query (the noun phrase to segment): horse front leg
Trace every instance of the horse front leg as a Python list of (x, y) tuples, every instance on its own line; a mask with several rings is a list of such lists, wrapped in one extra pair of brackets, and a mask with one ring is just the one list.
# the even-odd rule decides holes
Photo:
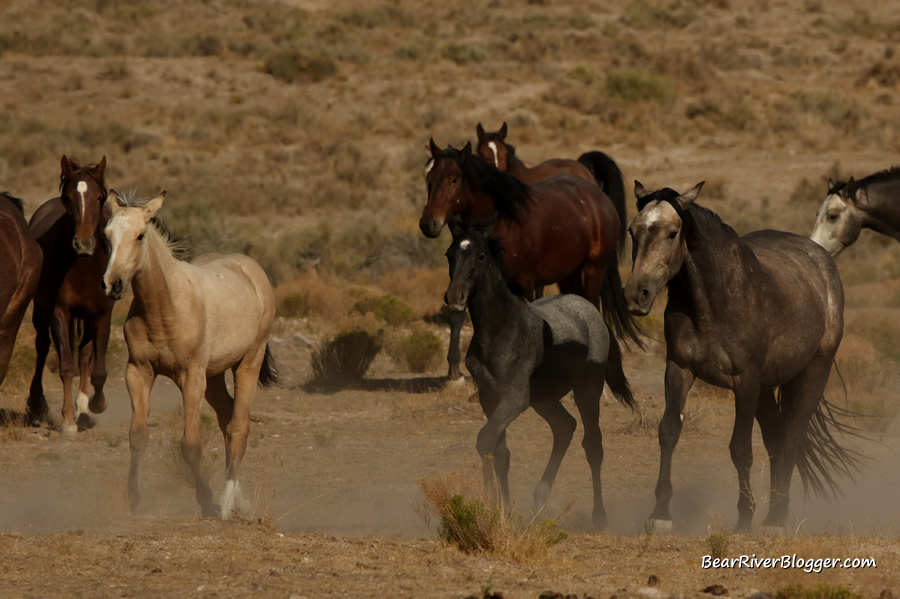
[(484, 389), (479, 388), (479, 398), (487, 416), (487, 422), (478, 433), (476, 447), (482, 461), (483, 477), (486, 491), (491, 492), (496, 496), (496, 488), (494, 484), (494, 473), (496, 472), (500, 490), (504, 504), (508, 506), (510, 502), (509, 495), (508, 475), (510, 459), (510, 453), (506, 445), (505, 435), (508, 425), (529, 407), (529, 388), (527, 380), (502, 388), (492, 387), (486, 394)]
[(72, 384), (76, 370), (75, 362), (72, 352), (70, 332), (71, 316), (65, 309), (57, 307), (53, 313), (50, 324), (51, 335), (59, 357), (59, 374), (63, 387), (62, 422), (61, 431), (64, 436), (73, 436), (77, 434), (78, 428), (75, 419), (75, 412), (72, 394)]
[(92, 321), (83, 321), (83, 330), (79, 346), (78, 368), (79, 376), (79, 388), (77, 397), (75, 401), (75, 419), (80, 428), (91, 428), (95, 424), (88, 414), (89, 399), (87, 393), (91, 363), (95, 345), (95, 329)]
[(110, 336), (112, 312), (108, 311), (94, 321), (95, 333), (95, 339), (93, 345), (93, 367), (91, 372), (90, 379), (94, 392), (89, 402), (89, 408), (92, 413), (97, 414), (103, 413), (107, 407), (104, 391), (104, 386), (107, 379), (106, 358)]
[(751, 526), (752, 518), (755, 511), (755, 502), (752, 494), (750, 480), (750, 472), (752, 465), (752, 434), (754, 418), (757, 410), (760, 390), (759, 378), (754, 375), (744, 375), (737, 382), (735, 389), (735, 419), (733, 432), (729, 447), (732, 461), (737, 471), (739, 483), (738, 516), (738, 522), (735, 528), (736, 532), (748, 532)]
[(42, 377), (51, 343), (50, 322), (45, 312), (35, 305), (33, 310), (32, 321), (35, 331), (35, 346), (36, 354), (35, 369), (30, 386), (29, 394), (26, 404), (26, 411), (27, 419), (32, 422), (44, 419), (50, 423), (49, 407), (43, 392)]
[(655, 491), (656, 503), (650, 519), (656, 529), (664, 532), (672, 529), (672, 517), (670, 511), (670, 503), (673, 492), (671, 480), (672, 457), (682, 429), (682, 414), (688, 393), (696, 378), (689, 369), (680, 367), (673, 360), (668, 360), (665, 375), (665, 395), (666, 405), (659, 427), (660, 463), (658, 479)]
[(126, 494), (126, 498), (130, 512), (134, 514), (140, 502), (139, 479), (140, 462), (149, 442), (149, 430), (147, 424), (150, 406), (150, 395), (156, 376), (150, 365), (128, 362), (126, 369), (126, 384), (131, 402), (132, 414), (129, 432), (130, 456), (130, 464)]
[(465, 322), (467, 311), (460, 312), (451, 312), (449, 317), (450, 331), (450, 340), (448, 350), (447, 359), (449, 367), (448, 374), (448, 379), (452, 381), (461, 378), (460, 367), (461, 356), (460, 343), (461, 330)]
[(218, 507), (213, 503), (212, 492), (201, 468), (202, 446), (200, 435), (200, 427), (201, 405), (206, 391), (207, 379), (203, 369), (194, 367), (188, 370), (181, 378), (180, 385), (183, 397), (184, 429), (181, 444), (182, 457), (188, 465), (191, 470), (195, 487), (195, 498), (201, 508), (202, 517), (212, 517), (217, 515)]

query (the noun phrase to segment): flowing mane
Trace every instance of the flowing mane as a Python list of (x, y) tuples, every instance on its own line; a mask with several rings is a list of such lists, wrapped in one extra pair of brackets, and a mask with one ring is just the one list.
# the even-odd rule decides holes
[(24, 201), (19, 198), (14, 196), (8, 192), (5, 191), (0, 194), (11, 202), (18, 210), (24, 214)]
[(528, 209), (532, 201), (529, 191), (529, 187), (512, 176), (499, 170), (478, 155), (472, 154), (464, 161), (459, 150), (448, 148), (442, 152), (442, 156), (452, 158), (463, 172), (463, 176), (475, 186), (491, 196), (495, 206), (500, 215), (518, 223), (523, 212)]
[[(175, 235), (160, 217), (155, 217), (149, 222), (153, 225), (153, 229), (160, 235), (167, 248), (176, 259), (183, 261), (190, 261), (193, 257), (193, 249), (191, 239), (187, 236)], [(146, 205), (152, 198), (147, 196), (143, 197), (139, 197), (133, 188), (124, 192), (118, 196), (118, 204), (123, 207), (140, 207)]]
[[(873, 173), (859, 180), (854, 180), (852, 185), (853, 189), (847, 189), (851, 192), (857, 188), (877, 184), (890, 182), (900, 179), (900, 167), (892, 166), (893, 167)], [(840, 180), (834, 182), (828, 191), (828, 195), (838, 194), (843, 190), (848, 187), (848, 181)]]

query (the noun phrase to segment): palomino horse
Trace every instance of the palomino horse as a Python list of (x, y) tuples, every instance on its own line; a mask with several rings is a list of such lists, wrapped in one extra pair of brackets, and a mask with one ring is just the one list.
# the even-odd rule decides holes
[(584, 427), (583, 447), (592, 473), (594, 494), (593, 523), (596, 529), (605, 528), (606, 518), (601, 491), (602, 437), (599, 425), (599, 404), (605, 380), (609, 380), (611, 389), (622, 404), (633, 406), (633, 398), (624, 375), (607, 378), (606, 364), (610, 346), (609, 332), (595, 306), (577, 294), (558, 295), (528, 303), (511, 292), (502, 269), (500, 241), (490, 238), (493, 222), (485, 227), (459, 225), (452, 217), (448, 222), (454, 240), (447, 252), (451, 280), (444, 299), (451, 311), (462, 312), (468, 307), (474, 328), (474, 334), (466, 356), (466, 365), (478, 386), (480, 403), (487, 419), (477, 437), (477, 449), (482, 459), (485, 487), (492, 490), (495, 470), (505, 504), (509, 504), (508, 474), (510, 463), (510, 452), (506, 444), (506, 429), (512, 421), (531, 406), (550, 426), (553, 436), (551, 456), (534, 494), (535, 511), (545, 504), (561, 463), (574, 434), (577, 422), (559, 401), (571, 390)]
[[(149, 441), (148, 420), (151, 389), (158, 375), (167, 376), (177, 384), (183, 395), (184, 431), (181, 443), (182, 454), (193, 473), (197, 500), (205, 517), (218, 513), (227, 520), (242, 496), (236, 475), (246, 449), (250, 420), (250, 408), (257, 384), (266, 387), (277, 383), (276, 368), (266, 342), (275, 314), (274, 294), (266, 274), (254, 260), (242, 255), (203, 255), (188, 264), (172, 253), (178, 249), (154, 218), (163, 205), (165, 194), (145, 202), (131, 200), (121, 207), (116, 193), (111, 191), (105, 205), (111, 216), (105, 230), (110, 246), (110, 260), (102, 282), (108, 296), (119, 300), (130, 282), (135, 296), (123, 329), (129, 353), (125, 379), (132, 405), (130, 433), (131, 460), (127, 490), (130, 508), (134, 513), (140, 501), (138, 481), (140, 461)], [(216, 413), (225, 444), (227, 481), (218, 508), (214, 505), (210, 487), (201, 472), (200, 409), (204, 395)], [(225, 371), (232, 370), (234, 378), (234, 398), (228, 393)]]
[[(615, 207), (596, 184), (568, 175), (555, 176), (528, 186), (505, 172), (500, 171), (472, 152), (469, 142), (461, 151), (451, 148), (442, 150), (431, 140), (432, 157), (427, 170), (428, 199), (420, 220), (420, 228), (427, 237), (437, 237), (451, 214), (463, 222), (483, 221), (497, 214), (499, 221), (491, 234), (502, 241), (504, 268), (525, 298), (534, 299), (536, 287), (557, 283), (562, 293), (577, 293), (597, 304), (602, 301), (604, 318), (611, 331), (610, 371), (621, 371), (621, 352), (616, 338), (627, 337), (642, 347), (637, 327), (627, 310), (617, 266), (616, 254), (620, 225)], [(459, 330), (463, 321), (458, 318), (452, 322), (453, 329), (448, 357), (451, 379), (459, 376)]]
[(828, 180), (828, 195), (818, 211), (811, 239), (826, 248), (834, 257), (857, 240), (862, 228), (869, 228), (894, 238), (900, 240), (900, 168), (895, 167), (888, 170), (878, 172), (856, 181), (851, 177), (847, 182)]
[(599, 185), (614, 205), (620, 221), (620, 234), (617, 248), (620, 258), (623, 251), (627, 224), (625, 190), (621, 171), (616, 163), (605, 153), (598, 151), (584, 153), (577, 160), (565, 159), (549, 159), (529, 168), (517, 155), (515, 147), (506, 142), (508, 130), (505, 121), (497, 132), (486, 132), (479, 122), (476, 128), (478, 140), (476, 152), (501, 171), (507, 172), (523, 183), (530, 185), (552, 176), (569, 174)]
[(758, 231), (740, 237), (711, 211), (694, 204), (702, 183), (681, 195), (669, 188), (650, 193), (635, 181), (639, 212), (629, 228), (633, 241), (633, 271), (624, 290), (632, 313), (646, 316), (660, 290), (669, 287), (664, 319), (666, 346), (665, 394), (666, 407), (658, 429), (661, 456), (655, 508), (650, 518), (662, 529), (670, 529), (671, 469), (673, 451), (680, 435), (685, 401), (695, 378), (735, 392), (735, 421), (729, 449), (739, 480), (737, 531), (749, 530), (755, 507), (750, 482), (753, 418), (758, 420), (770, 462), (770, 502), (764, 526), (783, 527), (787, 517), (791, 478), (796, 464), (805, 486), (823, 494), (826, 486), (837, 488), (830, 467), (848, 475), (855, 464), (853, 457), (837, 443), (827, 425), (845, 429), (834, 420), (833, 411), (822, 395), (843, 333), (843, 286), (832, 257), (822, 248), (806, 238), (786, 232)]
[(29, 303), (34, 295), (39, 280), (42, 262), (42, 253), (40, 247), (29, 232), (22, 201), (6, 192), (0, 194), (0, 385), (4, 380), (19, 328)]
[[(27, 407), (30, 418), (49, 418), (48, 407), (43, 391), (42, 376), (52, 337), (60, 361), (59, 374), (63, 384), (62, 429), (63, 434), (75, 434), (87, 407), (94, 413), (101, 413), (107, 408), (103, 389), (107, 376), (105, 364), (113, 302), (104, 295), (100, 284), (108, 257), (103, 231), (106, 219), (101, 210), (107, 193), (104, 179), (105, 157), (95, 166), (82, 167), (63, 156), (61, 160), (60, 197), (44, 202), (31, 217), (29, 227), (43, 250), (44, 262), (37, 291), (34, 297), (33, 323), (35, 328), (36, 366), (30, 389)], [(76, 372), (73, 348), (76, 318), (84, 324), (79, 351), (80, 388), (77, 402), (73, 405), (72, 382)], [(88, 402), (87, 390), (88, 376), (95, 393)]]

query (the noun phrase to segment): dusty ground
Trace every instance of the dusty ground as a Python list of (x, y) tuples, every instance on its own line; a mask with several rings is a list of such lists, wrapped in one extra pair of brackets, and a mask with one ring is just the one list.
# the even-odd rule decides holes
[[(729, 536), (726, 555), (877, 558), (878, 569), (827, 572), (702, 570), (714, 531), (730, 528), (736, 517), (736, 479), (727, 448), (733, 411), (730, 396), (704, 388), (693, 392), (675, 460), (675, 535), (648, 534), (643, 523), (651, 508), (659, 453), (654, 429), (662, 410), (662, 348), (627, 356), (626, 369), (641, 405), (638, 415), (604, 399), (604, 495), (610, 518), (609, 535), (589, 532), (590, 477), (577, 438), (563, 464), (549, 508), (572, 535), (545, 559), (524, 563), (467, 555), (441, 545), (423, 510), (419, 480), (435, 472), (478, 473), (473, 441), (483, 419), (466, 386), (409, 393), (410, 374), (383, 355), (375, 362), (365, 389), (326, 395), (307, 392), (309, 346), (338, 331), (360, 288), (399, 295), (421, 317), (437, 309), (446, 279), (442, 241), (425, 241), (415, 227), (424, 193), (421, 177), (426, 140), (462, 145), (480, 120), (490, 130), (506, 119), (521, 156), (530, 162), (602, 148), (617, 160), (629, 182), (684, 189), (706, 179), (701, 201), (742, 232), (766, 226), (808, 234), (829, 174), (862, 176), (897, 163), (900, 133), (896, 125), (898, 3), (874, 0), (852, 7), (832, 0), (740, 2), (692, 0), (577, 3), (503, 0), (489, 3), (385, 2), (112, 3), (90, 0), (59, 4), (13, 0), (0, 3), (0, 185), (25, 198), (30, 212), (56, 192), (60, 154), (91, 163), (106, 154), (112, 187), (169, 190), (168, 217), (176, 230), (194, 236), (199, 249), (248, 252), (265, 266), (282, 296), (306, 291), (305, 314), (287, 315), (277, 326), (273, 347), (284, 368), (285, 386), (259, 394), (242, 478), (252, 506), (242, 521), (201, 520), (179, 459), (179, 397), (165, 380), (155, 388), (151, 439), (142, 478), (144, 497), (138, 516), (128, 516), (122, 499), (128, 463), (128, 399), (121, 378), (125, 352), (120, 331), (110, 359), (109, 408), (94, 428), (69, 441), (46, 429), (0, 428), (0, 597), (89, 596), (408, 596), (463, 597), (489, 589), (513, 597), (534, 597), (546, 590), (598, 597), (635, 597), (655, 574), (661, 593), (695, 597), (708, 585), (721, 584), (735, 597), (797, 584), (844, 583), (865, 597), (899, 591), (900, 469), (895, 466), (900, 437), (897, 421), (900, 248), (869, 232), (838, 260), (847, 291), (847, 329), (839, 360), (853, 408), (878, 415), (858, 422), (875, 442), (848, 441), (871, 459), (838, 501), (805, 500), (796, 480), (787, 536)], [(551, 445), (546, 425), (529, 412), (510, 427), (513, 499), (525, 511)], [(31, 365), (30, 325), (25, 322), (13, 370), (0, 391), (0, 408), (21, 410)], [(269, 58), (292, 48), (325, 67), (294, 66), (294, 83), (266, 73)], [(215, 490), (222, 485), (222, 442), (210, 426), (205, 460)], [(757, 435), (753, 481), (763, 519), (769, 475)], [(50, 370), (44, 376), (52, 409), (59, 410), (59, 382)], [(644, 325), (659, 336), (662, 298)], [(835, 381), (828, 398), (843, 406), (842, 388)], [(419, 377), (441, 376), (443, 365)]]

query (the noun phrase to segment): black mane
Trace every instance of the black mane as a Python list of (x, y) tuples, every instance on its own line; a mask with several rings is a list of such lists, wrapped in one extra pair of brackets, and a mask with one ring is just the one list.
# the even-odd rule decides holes
[(693, 204), (685, 211), (677, 200), (680, 194), (671, 188), (664, 188), (647, 195), (638, 200), (638, 212), (642, 210), (650, 203), (654, 201), (662, 201), (670, 204), (682, 221), (682, 234), (689, 247), (693, 246), (712, 230), (719, 230), (729, 237), (737, 237), (737, 233), (714, 212), (697, 204)]
[(6, 198), (24, 215), (24, 201), (19, 198), (14, 196), (7, 191), (0, 193), (1, 195)]
[(497, 169), (477, 154), (470, 154), (465, 161), (460, 151), (452, 148), (446, 148), (440, 156), (450, 158), (454, 160), (471, 186), (479, 189), (490, 195), (499, 214), (515, 222), (519, 222), (523, 211), (527, 210), (532, 200), (530, 194), (528, 186), (510, 175)]
[[(854, 188), (864, 187), (870, 185), (889, 182), (900, 179), (900, 167), (894, 166), (887, 169), (873, 173), (859, 180), (854, 181)], [(828, 191), (828, 195), (837, 194), (849, 186), (847, 181), (835, 181)], [(847, 191), (854, 191), (849, 189)]]
[[(509, 275), (504, 266), (503, 261), (503, 256), (505, 249), (501, 239), (490, 235), (485, 235), (487, 225), (484, 223), (469, 223), (459, 222), (459, 225), (462, 230), (464, 235), (476, 234), (486, 238), (488, 249), (488, 259), (497, 270), (502, 278), (506, 283), (511, 292), (518, 297), (524, 297), (524, 289)], [(454, 244), (458, 241), (454, 238)]]

